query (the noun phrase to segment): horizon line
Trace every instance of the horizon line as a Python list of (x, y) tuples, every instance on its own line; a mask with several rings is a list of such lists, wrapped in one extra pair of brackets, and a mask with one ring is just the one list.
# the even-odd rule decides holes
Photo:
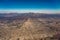
[(0, 13), (30, 13), (28, 12), (36, 13), (49, 13), (47, 14), (54, 13), (60, 13), (60, 9), (55, 9), (57, 10), (51, 9), (2, 9), (1, 8)]

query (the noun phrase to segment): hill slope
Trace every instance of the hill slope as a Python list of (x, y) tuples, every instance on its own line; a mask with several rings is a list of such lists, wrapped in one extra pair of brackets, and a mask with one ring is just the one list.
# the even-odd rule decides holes
[[(3, 16), (0, 17), (0, 40), (55, 40), (55, 39), (59, 40), (60, 37), (58, 36), (57, 35), (59, 34), (60, 35), (60, 19), (59, 19), (60, 18), (60, 14), (39, 14), (39, 13), (34, 14), (34, 13), (23, 13), (23, 14), (4, 14), (4, 15), (2, 14)], [(7, 15), (12, 15), (12, 16), (10, 16), (9, 17)], [(13, 15), (15, 15), (13, 16)]]

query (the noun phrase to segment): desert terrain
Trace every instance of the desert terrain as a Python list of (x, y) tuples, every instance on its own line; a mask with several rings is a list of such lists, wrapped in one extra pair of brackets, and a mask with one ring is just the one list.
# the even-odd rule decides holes
[(2, 13), (4, 14), (0, 14), (0, 40), (60, 40), (60, 14), (52, 14), (38, 13), (8, 13), (10, 14)]

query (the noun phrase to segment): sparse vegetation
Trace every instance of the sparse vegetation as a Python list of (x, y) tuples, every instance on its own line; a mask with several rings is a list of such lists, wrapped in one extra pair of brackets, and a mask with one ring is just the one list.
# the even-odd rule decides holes
[[(3, 17), (0, 19), (0, 40), (60, 40), (60, 19), (59, 19), (60, 17), (59, 17), (59, 13), (58, 16), (56, 17), (55, 13), (54, 15), (53, 14), (50, 14), (50, 15), (49, 14), (39, 14), (38, 12), (37, 14), (31, 13), (31, 14), (30, 13), (28, 14), (25, 13), (25, 14), (20, 14), (18, 15), (16, 14), (18, 16), (8, 17), (6, 16), (6, 17)], [(45, 17), (47, 15), (48, 17)], [(53, 15), (53, 16), (50, 16), (50, 15)], [(43, 16), (42, 16), (43, 15)], [(49, 16), (48, 15), (49, 15)], [(54, 18), (55, 17), (55, 18)]]

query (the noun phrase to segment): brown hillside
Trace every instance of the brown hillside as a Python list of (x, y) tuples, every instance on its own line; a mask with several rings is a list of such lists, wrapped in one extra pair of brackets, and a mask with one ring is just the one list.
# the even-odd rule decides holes
[[(35, 17), (35, 15), (37, 15), (36, 13), (34, 16), (33, 15), (31, 16), (31, 14), (29, 15), (29, 17), (27, 16), (27, 17), (24, 17), (24, 19), (20, 19), (20, 16), (15, 19), (14, 20), (10, 19), (10, 20), (8, 20), (7, 19), (4, 21), (3, 19), (2, 20), (0, 20), (0, 40), (59, 40), (60, 39), (60, 19), (59, 18), (58, 19), (57, 18), (55, 19), (55, 18), (37, 18), (37, 17)], [(33, 18), (31, 18), (33, 16)], [(25, 18), (27, 18), (25, 19)], [(31, 16), (31, 17), (30, 16)], [(58, 36), (59, 35), (59, 36)]]

